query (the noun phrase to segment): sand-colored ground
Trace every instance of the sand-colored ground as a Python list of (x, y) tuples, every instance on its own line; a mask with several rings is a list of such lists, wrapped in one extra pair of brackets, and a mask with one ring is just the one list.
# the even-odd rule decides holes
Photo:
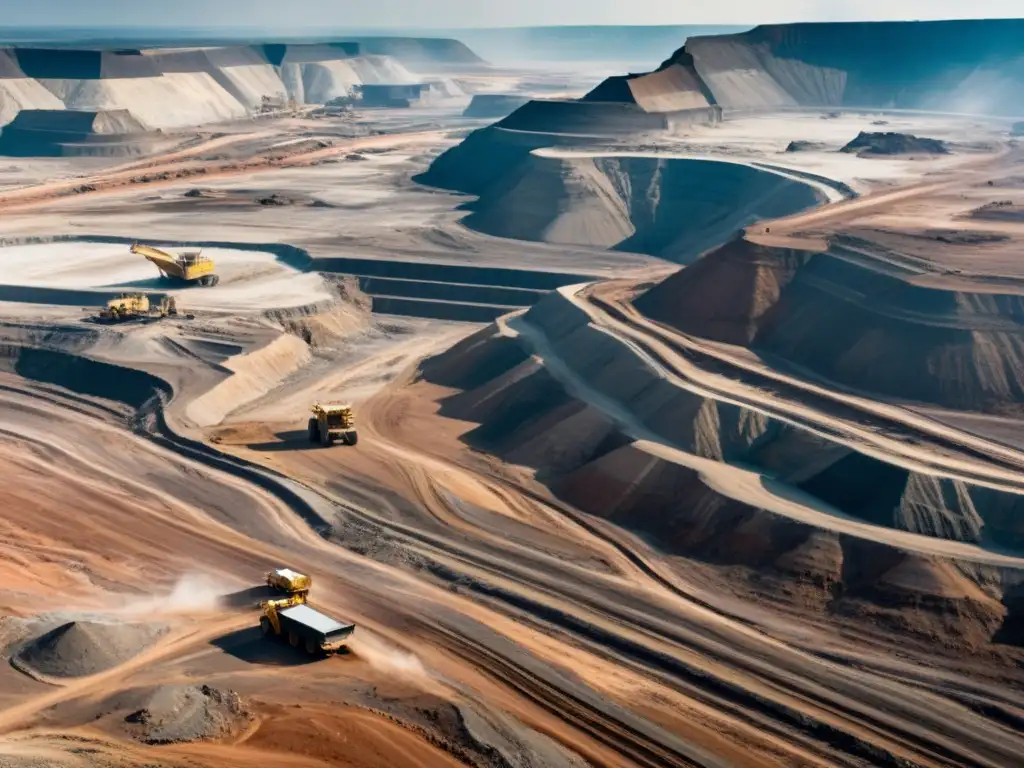
[[(126, 244), (75, 242), (58, 242), (6, 247), (2, 252), (4, 271), (3, 283), (11, 288), (19, 286), (63, 290), (70, 292), (93, 290), (99, 292), (164, 289), (156, 266), (142, 257), (131, 254)], [(220, 280), (217, 286), (166, 291), (190, 309), (200, 310), (235, 311), (294, 307), (329, 301), (331, 297), (322, 280), (315, 274), (304, 274), (278, 262), (273, 254), (252, 250), (245, 251), (219, 248), (206, 248), (200, 252), (213, 260)], [(192, 251), (192, 248), (170, 248), (172, 252)]]
[[(468, 124), (456, 109), (357, 118), (389, 133), (355, 137), (348, 121), (302, 118), (233, 125), (227, 134), (131, 163), (24, 164), (0, 198), (0, 284), (0, 584), (0, 693), (0, 765), (221, 766), (723, 766), (1014, 765), (1021, 752), (1022, 554), (1015, 540), (1021, 448), (995, 435), (1013, 431), (1013, 414), (978, 414), (937, 402), (906, 403), (751, 350), (748, 338), (694, 332), (673, 313), (714, 308), (728, 333), (751, 333), (785, 290), (784, 278), (698, 287), (659, 318), (636, 297), (702, 274), (599, 243), (521, 242), (465, 227), (462, 197), (411, 182)], [(1008, 154), (998, 146), (928, 163), (797, 152), (778, 163), (782, 131), (791, 118), (795, 140), (863, 122), (801, 115), (730, 122), (656, 145), (582, 150), (588, 162), (615, 161), (619, 192), (644, 177), (626, 161), (710, 157), (814, 189), (818, 209), (750, 228), (758, 247), (806, 252), (842, 233), (845, 262), (914, 271), (907, 283), (973, 295), (959, 284), (1012, 283), (1015, 223), (969, 216), (989, 198), (1017, 198)], [(330, 260), (355, 259), (446, 267), (468, 286), (484, 267), (616, 278), (611, 282), (562, 288), (490, 325), (372, 314), (372, 302)], [(132, 289), (159, 290), (153, 265), (127, 252), (132, 238), (207, 252), (220, 264), (220, 285), (174, 292), (194, 317), (109, 327), (88, 323), (81, 296)], [(284, 564), (313, 574), (315, 606), (358, 625), (347, 653), (317, 662), (260, 638), (256, 604), (264, 571)], [(324, 449), (307, 440), (308, 406), (316, 400), (346, 400), (356, 407), (360, 444)], [(992, 260), (967, 265), (970, 241), (913, 240), (925, 224), (950, 229), (952, 220), (1009, 237), (992, 243)], [(973, 297), (939, 318), (948, 324), (1007, 318)], [(384, 277), (426, 292), (443, 281), (403, 274)], [(971, 136), (963, 124), (924, 117), (924, 128)], [(168, 744), (163, 713), (177, 701), (184, 714)], [(573, 153), (547, 150), (543, 160), (562, 162)], [(886, 246), (861, 254), (863, 239)]]

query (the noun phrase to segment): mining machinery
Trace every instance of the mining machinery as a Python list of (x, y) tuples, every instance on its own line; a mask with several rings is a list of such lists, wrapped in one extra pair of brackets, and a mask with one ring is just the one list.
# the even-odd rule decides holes
[(310, 577), (287, 568), (281, 568), (270, 572), (266, 576), (266, 585), (282, 596), (261, 602), (260, 628), (264, 637), (286, 639), (291, 646), (305, 650), (310, 656), (334, 655), (344, 648), (355, 627), (353, 623), (340, 621), (312, 608), (308, 603), (308, 596), (313, 582)]
[(335, 440), (339, 439), (347, 445), (353, 446), (357, 444), (358, 438), (353, 407), (349, 404), (342, 403), (328, 404), (317, 404), (312, 406), (312, 415), (308, 421), (307, 428), (308, 438), (311, 443), (318, 443), (323, 446), (328, 447), (332, 446)]
[(143, 245), (136, 242), (132, 244), (130, 250), (132, 254), (143, 256), (158, 268), (161, 279), (187, 285), (212, 286), (219, 284), (219, 276), (215, 274), (215, 267), (213, 259), (202, 255), (202, 251), (188, 251), (177, 254), (162, 250), (153, 246)]

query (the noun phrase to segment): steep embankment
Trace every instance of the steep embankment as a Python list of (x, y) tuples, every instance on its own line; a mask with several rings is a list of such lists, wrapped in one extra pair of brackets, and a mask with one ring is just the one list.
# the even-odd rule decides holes
[[(608, 78), (580, 100), (529, 101), (499, 123), (476, 132), (436, 159), (420, 181), (482, 197), (470, 222), (485, 231), (529, 239), (544, 239), (550, 230), (555, 241), (612, 246), (611, 238), (633, 226), (638, 236), (628, 247), (686, 261), (693, 251), (648, 243), (643, 213), (626, 223), (619, 204), (608, 205), (605, 230), (586, 233), (578, 240), (565, 240), (563, 219), (581, 208), (590, 220), (596, 199), (611, 200), (581, 161), (563, 162), (560, 170), (529, 156), (534, 151), (557, 146), (614, 144), (627, 136), (673, 131), (699, 123), (715, 122), (731, 114), (797, 108), (891, 108), (1007, 115), (1024, 114), (1024, 56), (1018, 42), (1024, 35), (1024, 23), (1017, 19), (988, 22), (797, 25), (761, 27), (744, 34), (693, 38), (654, 72)], [(754, 198), (774, 206), (773, 193), (762, 197), (763, 184), (755, 183), (753, 196), (736, 198), (728, 189), (737, 175), (760, 182), (768, 180), (763, 174), (731, 169), (719, 177), (726, 183), (722, 195), (734, 210), (748, 206)], [(636, 168), (635, 186), (647, 192), (666, 185), (645, 180), (658, 172), (638, 161), (627, 162)], [(508, 222), (514, 205), (533, 210), (520, 232)], [(717, 181), (702, 179), (704, 193), (720, 197)], [(748, 224), (767, 214), (758, 203), (743, 222)], [(715, 211), (687, 210), (681, 224), (693, 221), (692, 215), (716, 215)], [(720, 242), (735, 230), (722, 225)], [(504, 204), (508, 215), (491, 212)], [(529, 198), (514, 194), (516, 188), (527, 191)]]
[[(510, 134), (510, 141), (494, 146), (480, 136), (464, 144), (457, 163), (441, 159), (422, 179), (444, 187), (460, 183), (480, 198), (467, 207), (473, 212), (463, 220), (466, 225), (490, 235), (542, 242), (595, 246), (649, 254), (684, 263), (732, 236), (743, 227), (763, 219), (793, 214), (826, 201), (824, 191), (790, 176), (745, 163), (636, 155), (592, 155), (529, 150), (529, 144), (513, 143), (522, 135)], [(469, 152), (480, 152), (475, 162), (469, 162)]]
[(141, 154), (152, 149), (161, 138), (160, 131), (149, 131), (128, 110), (92, 111), (48, 110), (26, 110), (21, 111), (0, 135), (0, 155), (11, 156), (120, 156)]
[(764, 106), (824, 106), (879, 107), (1009, 115), (1024, 113), (1024, 74), (1020, 41), (1024, 34), (1024, 20), (966, 20), (935, 22), (903, 22), (777, 25), (760, 27), (742, 35), (689, 40), (684, 53), (693, 56), (698, 70), (720, 105), (733, 108)]
[(23, 109), (62, 109), (64, 104), (38, 81), (26, 75), (20, 66), (13, 50), (0, 48), (0, 126), (7, 124)]
[[(20, 110), (130, 111), (146, 129), (175, 128), (244, 117), (259, 107), (264, 97), (296, 100), (300, 103), (320, 103), (352, 93), (353, 86), (368, 83), (407, 83), (419, 80), (405, 64), (460, 60), (458, 56), (430, 40), (383, 39), (362, 49), (355, 43), (300, 45), (261, 45), (205, 48), (101, 51), (95, 50), (11, 48), (0, 50), (0, 126), (12, 121)], [(462, 57), (476, 58), (466, 49)], [(397, 57), (384, 52), (397, 51)]]
[(915, 284), (910, 277), (861, 263), (840, 237), (826, 250), (815, 252), (764, 246), (738, 239), (649, 290), (634, 303), (647, 316), (690, 334), (774, 353), (842, 384), (898, 398), (961, 410), (1019, 414), (1024, 397), (1024, 339), (1019, 330), (1024, 313), (1024, 296), (1009, 286), (1003, 292)]
[(357, 37), (350, 39), (358, 45), (363, 53), (367, 54), (393, 57), (416, 70), (429, 72), (434, 69), (462, 65), (480, 65), (486, 62), (461, 41), (451, 38), (367, 37)]
[(891, 632), (941, 640), (953, 647), (982, 647), (1001, 631), (1007, 611), (997, 594), (1010, 595), (1019, 578), (1014, 558), (1000, 558), (969, 542), (992, 541), (1016, 547), (1021, 541), (1019, 526), (1013, 522), (1021, 497), (908, 470), (862, 454), (822, 436), (742, 406), (701, 395), (666, 379), (633, 349), (589, 322), (589, 318), (556, 292), (511, 324), (518, 337), (492, 326), (422, 366), (423, 378), (458, 391), (443, 401), (441, 414), (478, 425), (464, 436), (468, 444), (537, 471), (537, 477), (571, 505), (643, 534), (661, 549), (723, 568), (730, 579), (740, 578), (765, 599), (819, 612), (833, 620), (865, 621)]
[(935, 22), (822, 23), (761, 26), (741, 34), (692, 37), (653, 74), (611, 78), (593, 91), (587, 99), (633, 103), (648, 109), (677, 108), (700, 104), (702, 97), (728, 111), (810, 107), (892, 108), (1002, 115), (1024, 114), (1022, 55), (1019, 42), (1024, 33), (1024, 20), (966, 20)]
[(798, 179), (742, 163), (635, 156), (577, 156), (539, 151), (528, 155), (523, 162), (484, 188), (464, 224), (504, 238), (601, 247), (654, 255), (684, 263), (729, 238), (742, 227), (763, 219), (793, 214), (826, 202), (822, 191)]

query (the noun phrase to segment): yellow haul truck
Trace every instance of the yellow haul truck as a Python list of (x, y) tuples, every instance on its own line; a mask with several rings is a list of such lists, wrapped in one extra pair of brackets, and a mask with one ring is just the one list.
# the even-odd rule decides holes
[(315, 404), (312, 408), (312, 416), (308, 421), (308, 440), (313, 443), (318, 443), (326, 447), (331, 447), (336, 439), (340, 439), (347, 445), (356, 445), (358, 441), (358, 434), (355, 424), (355, 418), (352, 406), (348, 404)]
[(219, 276), (213, 273), (215, 268), (213, 259), (206, 257), (199, 251), (175, 254), (150, 246), (133, 243), (130, 249), (131, 253), (143, 256), (157, 267), (162, 279), (188, 284), (196, 284), (202, 286), (215, 286), (219, 281)]
[(266, 575), (267, 585), (284, 596), (261, 602), (262, 614), (259, 621), (264, 638), (286, 638), (292, 647), (301, 648), (313, 656), (334, 654), (343, 648), (355, 629), (355, 624), (338, 621), (307, 605), (308, 596), (312, 583), (310, 577), (282, 567)]

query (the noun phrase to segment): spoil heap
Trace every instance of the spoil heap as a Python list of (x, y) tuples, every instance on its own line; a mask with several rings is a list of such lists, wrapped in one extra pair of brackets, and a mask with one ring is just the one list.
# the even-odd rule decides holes
[(30, 673), (53, 678), (74, 678), (97, 674), (124, 663), (142, 651), (162, 634), (163, 628), (143, 624), (101, 623), (90, 621), (75, 621), (63, 625), (24, 645), (12, 658), (12, 663)]
[(858, 136), (843, 147), (840, 151), (844, 153), (855, 153), (861, 156), (915, 154), (948, 154), (949, 150), (942, 141), (928, 138), (922, 138), (912, 135), (892, 132), (878, 133), (861, 132)]

